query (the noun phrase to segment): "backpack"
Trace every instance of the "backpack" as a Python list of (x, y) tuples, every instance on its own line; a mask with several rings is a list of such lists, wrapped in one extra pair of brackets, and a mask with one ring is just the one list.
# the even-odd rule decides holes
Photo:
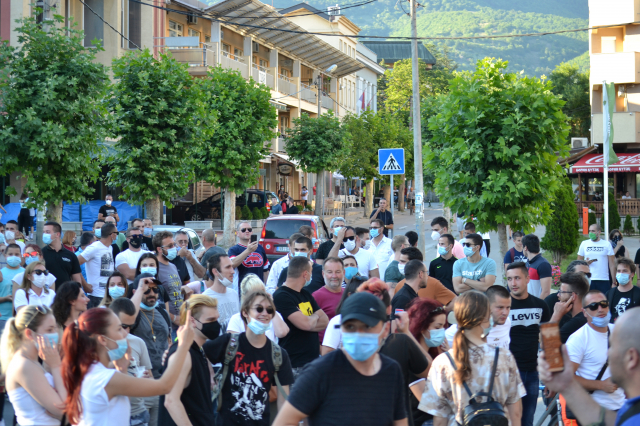
[(511, 262), (509, 263), (513, 263), (515, 259), (515, 248), (511, 248), (509, 251), (510, 256), (511, 258)]
[[(463, 381), (463, 385), (470, 398), (469, 405), (465, 407), (463, 417), (463, 426), (482, 426), (486, 425), (499, 426), (508, 426), (509, 422), (505, 414), (503, 406), (498, 402), (493, 399), (492, 394), (493, 387), (497, 366), (499, 354), (499, 347), (496, 347), (488, 392), (481, 391), (472, 395), (468, 385)], [(449, 352), (445, 352), (455, 370), (457, 370), (455, 362)], [(477, 402), (475, 399), (481, 396), (487, 397), (487, 401), (482, 403)]]
[[(220, 413), (222, 405), (222, 394), (221, 392), (229, 370), (229, 365), (236, 356), (239, 344), (239, 333), (231, 333), (231, 335), (225, 351), (225, 355), (223, 367), (215, 376), (215, 384), (212, 390), (212, 402), (217, 396), (218, 400), (218, 405), (217, 409)], [(279, 380), (278, 373), (283, 361), (281, 347), (275, 343), (271, 341), (272, 351), (272, 359), (275, 369), (274, 378), (278, 389), (286, 400), (288, 396), (284, 390)]]

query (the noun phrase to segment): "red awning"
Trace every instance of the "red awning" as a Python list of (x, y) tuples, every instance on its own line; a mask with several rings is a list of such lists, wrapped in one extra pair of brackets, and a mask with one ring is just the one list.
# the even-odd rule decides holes
[[(603, 173), (603, 154), (587, 154), (570, 168), (570, 173), (574, 174), (579, 173)], [(619, 161), (609, 166), (609, 172), (640, 172), (640, 154), (636, 153), (620, 153), (617, 154)]]

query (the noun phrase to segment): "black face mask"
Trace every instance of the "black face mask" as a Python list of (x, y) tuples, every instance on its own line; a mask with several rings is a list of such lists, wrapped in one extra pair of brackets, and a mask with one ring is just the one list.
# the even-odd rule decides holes
[(215, 321), (210, 323), (203, 323), (196, 319), (196, 321), (200, 322), (202, 326), (200, 330), (205, 337), (210, 340), (213, 340), (220, 336), (221, 327), (219, 322)]
[(132, 247), (136, 249), (142, 246), (142, 236), (133, 236), (128, 244)]

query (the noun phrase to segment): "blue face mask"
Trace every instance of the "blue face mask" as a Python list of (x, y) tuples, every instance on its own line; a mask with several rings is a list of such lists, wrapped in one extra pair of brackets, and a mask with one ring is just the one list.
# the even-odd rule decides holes
[(339, 231), (343, 228), (341, 227), (337, 227), (335, 228), (334, 229), (334, 234), (337, 238)]
[[(46, 341), (47, 339), (51, 345), (55, 344), (57, 345), (59, 341), (59, 337), (58, 333), (50, 333), (48, 334), (43, 334), (42, 336)], [(38, 348), (39, 350), (39, 345), (37, 341), (38, 340), (34, 341), (37, 350)]]
[(270, 322), (266, 324), (252, 318), (250, 318), (250, 320), (247, 326), (253, 333), (257, 335), (261, 335), (263, 334), (270, 329), (271, 329), (271, 322)]
[(617, 282), (621, 285), (627, 285), (630, 279), (629, 274), (623, 273), (618, 273), (616, 274), (616, 278)]
[(445, 328), (439, 329), (429, 330), (430, 338), (425, 337), (423, 336), (426, 343), (428, 347), (436, 347), (440, 346), (444, 342), (445, 336)]
[(376, 238), (379, 234), (380, 233), (379, 229), (370, 229), (369, 233), (371, 238)]
[(144, 235), (146, 236), (150, 236), (152, 233), (152, 228), (144, 228)]
[(20, 265), (21, 261), (20, 257), (16, 256), (10, 256), (6, 258), (6, 260), (7, 264), (11, 267), (16, 267)]
[(108, 355), (111, 361), (116, 361), (122, 358), (125, 354), (128, 348), (128, 344), (126, 339), (115, 340), (111, 339), (106, 336), (103, 336), (107, 339), (117, 343), (118, 347), (115, 349), (108, 350)]
[(358, 269), (359, 268), (350, 266), (345, 268), (345, 278), (349, 280), (350, 280), (357, 275), (358, 271)]
[(114, 299), (116, 299), (123, 296), (125, 292), (125, 290), (124, 288), (119, 286), (114, 286), (116, 287), (109, 287), (109, 295)]
[(379, 338), (380, 334), (368, 333), (346, 333), (342, 332), (342, 340), (343, 348), (355, 361), (364, 361), (368, 359), (378, 351), (379, 345)]
[(473, 255), (474, 253), (474, 251), (472, 247), (466, 247), (465, 245), (464, 249), (464, 253), (466, 257), (469, 257)]
[(293, 256), (296, 257), (307, 257), (308, 255), (307, 253), (303, 252), (294, 252)]
[(172, 248), (167, 250), (167, 254), (164, 256), (170, 261), (171, 261), (176, 258), (177, 254), (177, 248)]
[(603, 318), (597, 317), (591, 316), (593, 315), (588, 314), (592, 319), (592, 324), (596, 327), (606, 327), (610, 322), (611, 318), (611, 314), (609, 311), (606, 316)]
[(145, 302), (141, 302), (140, 307), (142, 309), (146, 311), (151, 311), (157, 307), (158, 305), (158, 301), (156, 301), (154, 305), (150, 307), (145, 304), (143, 303)]
[(39, 257), (30, 256), (25, 259), (25, 264), (27, 265), (31, 264), (31, 263), (39, 260)]
[(141, 267), (140, 271), (142, 272), (140, 273), (148, 273), (153, 275), (154, 277), (157, 273), (157, 268), (153, 267)]
[(47, 244), (51, 244), (52, 240), (51, 234), (43, 234), (42, 237), (43, 243), (49, 245)]
[(100, 228), (95, 230), (94, 234), (96, 238), (101, 238), (101, 230)]
[[(442, 256), (446, 255), (448, 252), (448, 251), (445, 247), (439, 246), (438, 249), (438, 254)], [(466, 252), (465, 253), (466, 255)]]
[(494, 325), (494, 321), (492, 317), (491, 315), (489, 320), (490, 326), (487, 328), (483, 328), (483, 333), (481, 337), (484, 338), (486, 338), (490, 332)]

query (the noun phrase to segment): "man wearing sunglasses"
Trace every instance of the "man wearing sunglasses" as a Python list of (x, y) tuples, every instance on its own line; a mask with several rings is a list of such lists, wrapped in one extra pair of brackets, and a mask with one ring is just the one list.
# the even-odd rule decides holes
[(557, 293), (559, 300), (553, 307), (553, 313), (550, 322), (559, 323), (561, 340), (564, 344), (571, 335), (587, 323), (587, 319), (583, 313), (582, 304), (585, 296), (589, 290), (589, 285), (582, 273), (570, 272), (563, 274), (560, 278), (560, 289)]
[[(589, 268), (589, 264), (583, 260), (574, 260), (567, 266), (566, 273), (574, 273), (572, 272), (580, 273), (585, 279), (588, 285), (590, 285), (592, 275)], [(548, 305), (550, 312), (553, 312), (555, 304), (559, 301), (559, 294), (556, 292), (552, 293), (544, 299), (545, 303)]]
[(590, 290), (583, 299), (583, 312), (587, 320), (586, 324), (570, 336), (566, 343), (567, 352), (571, 361), (571, 367), (575, 373), (575, 379), (584, 389), (592, 393), (592, 397), (598, 405), (610, 410), (619, 410), (625, 401), (625, 393), (611, 379), (610, 365), (608, 361), (608, 351), (610, 334), (614, 327), (610, 322), (611, 315), (606, 297), (600, 290)]
[(133, 282), (137, 265), (140, 258), (143, 254), (149, 251), (142, 249), (143, 239), (142, 230), (136, 226), (128, 229), (126, 233), (128, 248), (117, 255), (115, 259), (115, 266), (118, 271), (125, 275), (129, 285)]
[(253, 273), (265, 283), (268, 281), (269, 271), (271, 266), (264, 249), (257, 241), (251, 242), (251, 236), (253, 232), (250, 222), (243, 221), (238, 224), (237, 231), (238, 243), (230, 248), (228, 252), (229, 257), (235, 270), (233, 285), (234, 290), (239, 291), (239, 285), (247, 274)]
[(392, 240), (384, 235), (384, 222), (380, 219), (371, 219), (369, 227), (369, 233), (371, 237), (371, 245), (368, 251), (372, 253), (377, 263), (380, 277), (384, 277), (387, 266), (393, 254), (392, 244)]
[[(345, 226), (339, 231), (336, 243), (330, 253), (328, 257), (335, 257), (344, 258), (349, 255), (355, 257), (358, 263), (359, 274), (365, 277), (370, 278), (375, 277), (380, 278), (378, 266), (374, 256), (368, 251), (360, 248), (360, 241), (356, 234), (355, 229), (350, 226)], [(338, 249), (342, 244), (344, 240), (344, 249), (338, 250)]]
[[(145, 233), (146, 230), (143, 219), (136, 218), (131, 221), (131, 227), (138, 228), (143, 235), (141, 249), (145, 251), (153, 251), (153, 247), (152, 238)], [(129, 249), (128, 239), (122, 243), (122, 251)], [(150, 231), (148, 235), (151, 235)]]

